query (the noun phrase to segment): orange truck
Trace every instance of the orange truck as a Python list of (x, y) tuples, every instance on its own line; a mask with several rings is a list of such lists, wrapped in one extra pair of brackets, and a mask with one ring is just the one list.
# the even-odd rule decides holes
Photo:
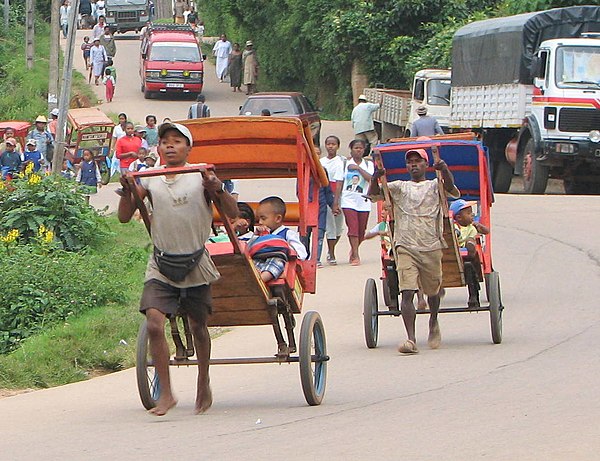
[(192, 29), (189, 25), (168, 24), (153, 24), (147, 27), (142, 37), (140, 60), (140, 67), (141, 89), (146, 100), (159, 93), (190, 93), (194, 96), (202, 92), (203, 85), (204, 69), (203, 62), (206, 57), (202, 55), (197, 38)]

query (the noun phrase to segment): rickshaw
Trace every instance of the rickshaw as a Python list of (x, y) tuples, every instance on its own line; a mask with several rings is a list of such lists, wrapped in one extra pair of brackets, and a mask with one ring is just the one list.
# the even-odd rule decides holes
[[(298, 344), (295, 336), (295, 315), (301, 314), (304, 294), (316, 292), (316, 267), (317, 239), (313, 237), (309, 260), (299, 260), (291, 255), (282, 276), (265, 284), (247, 252), (245, 243), (239, 241), (230, 222), (220, 210), (213, 209), (213, 225), (224, 225), (229, 237), (229, 242), (207, 243), (206, 247), (222, 277), (212, 285), (213, 311), (208, 320), (208, 327), (219, 327), (272, 325), (277, 343), (277, 352), (272, 356), (232, 358), (212, 358), (209, 364), (299, 363), (301, 384), (308, 405), (319, 405), (324, 397), (328, 359), (325, 332), (320, 315), (314, 311), (306, 312), (302, 320)], [(299, 120), (271, 117), (230, 117), (226, 118), (209, 118), (180, 121), (191, 130), (194, 141), (188, 162), (199, 165), (184, 168), (176, 172), (214, 170), (220, 179), (297, 178), (297, 203), (286, 203), (287, 211), (284, 224), (298, 227), (301, 236), (307, 236), (311, 229), (314, 237), (318, 223), (318, 188), (329, 183), (314, 148), (309, 127)], [(137, 385), (142, 404), (147, 409), (153, 408), (160, 394), (160, 384), (148, 351), (148, 337), (145, 320), (140, 327), (137, 343)], [(176, 367), (195, 365), (193, 340), (186, 317), (170, 318), (171, 331), (176, 351), (169, 364)], [(134, 173), (130, 179), (166, 174), (174, 169), (159, 169)], [(151, 231), (151, 219), (139, 197), (134, 197), (149, 232)], [(248, 203), (255, 209), (258, 203)], [(280, 318), (285, 326), (282, 330)]]
[(96, 107), (72, 109), (68, 110), (65, 153), (65, 157), (73, 166), (77, 166), (81, 162), (84, 149), (90, 149), (100, 170), (103, 185), (108, 184), (111, 174), (110, 162), (109, 157), (112, 140), (112, 135), (115, 124), (106, 114)]
[[(483, 145), (479, 141), (459, 139), (455, 136), (450, 138), (440, 138), (436, 139), (422, 138), (399, 142), (378, 145), (373, 155), (377, 166), (387, 171), (380, 181), (384, 196), (384, 202), (378, 202), (378, 213), (380, 218), (384, 206), (388, 210), (390, 232), (393, 232), (393, 206), (387, 183), (396, 180), (409, 180), (410, 176), (406, 168), (405, 155), (408, 150), (421, 148), (426, 150), (431, 158), (442, 158), (448, 165), (463, 199), (472, 205), (477, 213), (475, 219), (491, 229), (488, 235), (478, 235), (476, 249), (481, 263), (476, 274), (477, 280), (484, 283), (488, 303), (477, 307), (460, 306), (439, 308), (440, 313), (490, 312), (491, 333), (493, 344), (499, 344), (502, 340), (502, 318), (504, 307), (502, 303), (499, 273), (492, 268), (492, 235), (490, 211), (493, 201), (493, 194), (491, 186), (488, 155)], [(366, 282), (364, 294), (363, 313), (365, 340), (368, 349), (377, 347), (379, 320), (380, 316), (401, 316), (399, 301), (400, 290), (393, 252), (395, 248), (387, 248), (382, 244), (381, 255), (382, 269), (381, 278), (383, 297), (387, 310), (380, 310), (378, 306), (377, 285), (373, 278), (369, 278)], [(442, 267), (443, 276), (442, 283), (443, 288), (466, 287), (465, 272), (465, 264), (469, 264), (466, 250), (459, 247), (449, 207), (449, 203), (443, 188), (439, 188), (443, 217), (443, 236), (448, 248), (443, 250)], [(439, 175), (432, 167), (428, 167), (426, 178), (432, 179)], [(430, 313), (429, 309), (418, 309), (417, 314)]]

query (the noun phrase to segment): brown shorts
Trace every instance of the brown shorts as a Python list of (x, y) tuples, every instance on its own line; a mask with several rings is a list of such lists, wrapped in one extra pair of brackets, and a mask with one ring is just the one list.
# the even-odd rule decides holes
[(442, 250), (437, 250), (426, 252), (422, 252), (410, 250), (400, 247), (396, 247), (396, 266), (399, 278), (399, 284), (400, 290), (411, 290), (415, 291), (421, 289), (426, 296), (433, 296), (438, 294), (441, 288), (442, 280)]
[(181, 311), (189, 314), (194, 312), (201, 313), (206, 316), (212, 313), (212, 303), (211, 288), (209, 284), (185, 288), (178, 288), (154, 279), (145, 282), (141, 298), (139, 311), (143, 313), (150, 308), (156, 309), (170, 317)]

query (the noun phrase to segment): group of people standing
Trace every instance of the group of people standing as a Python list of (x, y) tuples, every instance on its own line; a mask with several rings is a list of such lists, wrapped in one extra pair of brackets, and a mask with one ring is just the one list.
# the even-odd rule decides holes
[(216, 58), (216, 73), (220, 82), (224, 83), (228, 75), (230, 79), (230, 83), (233, 92), (241, 91), (241, 84), (245, 85), (247, 89), (246, 94), (249, 95), (256, 92), (259, 67), (258, 58), (253, 43), (250, 39), (246, 42), (244, 51), (242, 51), (239, 43), (232, 44), (223, 33), (213, 47), (213, 54)]

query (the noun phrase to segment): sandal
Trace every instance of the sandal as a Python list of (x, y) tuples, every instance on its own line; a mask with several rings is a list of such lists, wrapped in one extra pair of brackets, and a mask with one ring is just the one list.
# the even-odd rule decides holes
[(398, 352), (405, 354), (417, 354), (418, 350), (414, 341), (410, 340), (406, 340), (405, 342), (398, 347)]

